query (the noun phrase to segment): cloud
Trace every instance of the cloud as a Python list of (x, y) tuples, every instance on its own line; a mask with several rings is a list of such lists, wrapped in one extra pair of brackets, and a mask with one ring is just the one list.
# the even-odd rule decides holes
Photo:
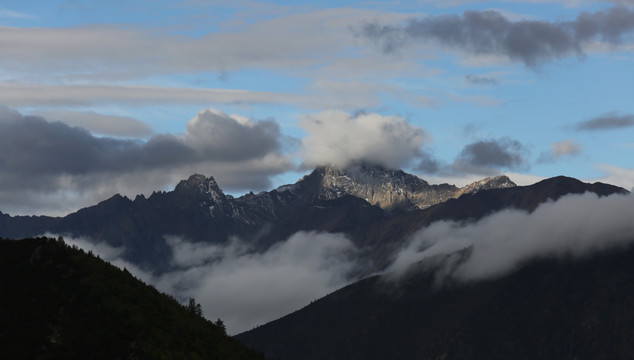
[(478, 85), (497, 85), (499, 81), (495, 77), (479, 75), (468, 74), (464, 76), (464, 77), (467, 82), (471, 84)]
[(550, 151), (542, 152), (537, 161), (542, 163), (546, 163), (553, 162), (562, 158), (569, 158), (578, 156), (582, 150), (582, 146), (575, 142), (571, 140), (565, 140), (553, 143), (552, 142)]
[(401, 117), (395, 116), (384, 116), (373, 113), (361, 113), (353, 115), (343, 111), (328, 111), (312, 115), (304, 115), (299, 121), (301, 128), (309, 134), (301, 140), (303, 155), (306, 163), (311, 166), (329, 164), (340, 167), (344, 167), (357, 162), (367, 162), (381, 165), (390, 168), (400, 168), (416, 161), (420, 162), (426, 160), (425, 154), (421, 151), (421, 147), (430, 137), (424, 129), (411, 124)]
[(634, 115), (630, 114), (619, 114), (615, 112), (610, 112), (605, 114), (586, 121), (581, 122), (576, 125), (575, 129), (579, 131), (596, 131), (617, 129), (629, 127), (634, 127)]
[(18, 12), (2, 8), (0, 8), (0, 19), (31, 19), (35, 17), (32, 15), (20, 12)]
[[(70, 246), (75, 246), (104, 260), (121, 269), (127, 269), (136, 277), (147, 284), (152, 284), (154, 279), (152, 274), (143, 270), (134, 264), (124, 260), (122, 256), (126, 251), (125, 247), (114, 247), (104, 242), (96, 242), (90, 238), (82, 237), (75, 237), (63, 236), (64, 242)], [(55, 238), (60, 236), (59, 234), (46, 233), (40, 236)]]
[(576, 156), (581, 152), (582, 148), (581, 146), (573, 141), (569, 140), (562, 140), (564, 141), (556, 142), (551, 144), (551, 149), (553, 156), (557, 158), (567, 156)]
[(556, 201), (542, 204), (533, 213), (517, 210), (504, 210), (471, 224), (444, 221), (434, 223), (414, 234), (408, 245), (399, 252), (389, 270), (393, 273), (387, 278), (396, 278), (408, 270), (412, 264), (419, 262), (439, 267), (439, 279), (474, 280), (503, 276), (534, 258), (571, 256), (578, 257), (587, 256), (598, 251), (612, 249), (634, 243), (634, 195), (613, 195), (599, 198), (594, 192), (580, 195), (568, 195)]
[(350, 46), (355, 46), (355, 40), (349, 29), (350, 22), (359, 22), (367, 18), (376, 18), (388, 21), (402, 20), (406, 16), (362, 9), (341, 8), (315, 11), (302, 10), (295, 13), (272, 16), (265, 20), (249, 22), (236, 29), (205, 33), (189, 36), (165, 32), (156, 33), (140, 27), (117, 27), (109, 25), (95, 25), (61, 28), (28, 28), (0, 27), (0, 41), (5, 49), (0, 57), (0, 67), (17, 75), (30, 76), (36, 75), (88, 80), (103, 79), (114, 80), (138, 78), (159, 74), (171, 74), (205, 72), (222, 73), (254, 68), (290, 71), (301, 69), (312, 69), (327, 62)]
[(0, 96), (4, 105), (16, 107), (27, 106), (85, 106), (118, 103), (128, 105), (189, 104), (239, 104), (280, 103), (284, 101), (301, 103), (305, 100), (291, 94), (276, 93), (226, 89), (206, 89), (133, 85), (77, 84), (67, 85), (31, 84), (5, 82), (0, 82)]
[(265, 154), (276, 151), (280, 148), (279, 139), (281, 135), (279, 125), (273, 120), (262, 120), (256, 123), (246, 117), (235, 115), (230, 116), (218, 110), (212, 109), (205, 109), (187, 123), (186, 134), (183, 141), (202, 153), (205, 158), (218, 159), (225, 161), (243, 160), (253, 158), (258, 158)]
[(622, 187), (626, 189), (631, 189), (632, 192), (634, 192), (634, 169), (626, 169), (618, 167), (613, 165), (607, 164), (600, 164), (595, 167), (604, 173), (601, 177), (593, 179), (591, 181), (597, 181), (611, 184)]
[(438, 42), (443, 45), (477, 55), (503, 55), (512, 60), (521, 62), (530, 67), (535, 67), (543, 63), (573, 55), (584, 56), (584, 46), (593, 41), (597, 41), (615, 45), (620, 44), (624, 36), (634, 29), (634, 11), (624, 6), (615, 6), (609, 9), (590, 13), (583, 12), (573, 21), (556, 22), (532, 20), (511, 21), (497, 10), (475, 11), (465, 11), (462, 16), (456, 15), (431, 16), (418, 19), (410, 19), (404, 26), (382, 25), (376, 22), (364, 24), (361, 33), (364, 37), (377, 42), (386, 53), (394, 52), (416, 41)]
[[(256, 252), (246, 243), (235, 237), (228, 244), (192, 243), (178, 236), (166, 236), (165, 240), (172, 250), (171, 270), (158, 274), (149, 273), (123, 259), (125, 248), (116, 248), (84, 238), (64, 238), (66, 243), (77, 246), (96, 255), (118, 267), (128, 269), (133, 275), (184, 302), (191, 296), (202, 305), (204, 316), (211, 320), (221, 318), (231, 334), (242, 332), (280, 317), (298, 309), (354, 280), (351, 274), (361, 265), (358, 261), (358, 249), (342, 234), (307, 232), (300, 231), (260, 253)], [(54, 233), (45, 236), (57, 237)]]
[(263, 253), (253, 253), (248, 245), (236, 239), (225, 246), (188, 242), (173, 236), (169, 241), (174, 253), (173, 263), (182, 268), (163, 275), (155, 281), (158, 288), (183, 298), (193, 297), (202, 304), (204, 315), (211, 319), (222, 318), (231, 333), (237, 333), (278, 318), (302, 307), (347, 283), (350, 273), (357, 265), (354, 259), (357, 250), (350, 240), (339, 234), (307, 232), (298, 232), (286, 240), (278, 243)]
[(154, 133), (151, 127), (147, 124), (131, 117), (101, 114), (89, 111), (39, 111), (32, 114), (44, 118), (51, 122), (61, 122), (74, 127), (82, 127), (96, 134), (124, 137), (148, 137)]
[(187, 123), (185, 135), (155, 134), (146, 141), (95, 136), (83, 128), (70, 126), (60, 122), (49, 122), (38, 116), (24, 116), (10, 109), (0, 107), (0, 198), (4, 211), (15, 209), (23, 211), (34, 208), (38, 211), (44, 210), (47, 203), (62, 202), (61, 206), (92, 204), (97, 197), (107, 198), (118, 192), (133, 195), (160, 189), (196, 172), (206, 172), (215, 177), (222, 186), (229, 189), (250, 188), (262, 188), (270, 186), (269, 176), (276, 175), (292, 167), (291, 163), (281, 152), (282, 137), (278, 124), (273, 120), (254, 121), (237, 115), (230, 115), (211, 109), (203, 110)]
[[(429, 75), (429, 71), (411, 59), (395, 60), (359, 43), (350, 29), (350, 23), (359, 23), (369, 18), (388, 22), (401, 21), (410, 15), (364, 9), (340, 8), (318, 10), (301, 6), (288, 6), (290, 11), (262, 10), (252, 11), (257, 17), (237, 25), (226, 26), (226, 18), (203, 21), (217, 25), (211, 32), (198, 16), (206, 17), (215, 11), (195, 11), (197, 18), (182, 22), (186, 17), (168, 17), (179, 25), (163, 27), (159, 32), (156, 27), (90, 25), (62, 28), (32, 27), (0, 27), (0, 42), (5, 50), (0, 56), (0, 74), (5, 82), (0, 84), (0, 98), (3, 104), (14, 107), (90, 106), (115, 103), (124, 105), (191, 104), (206, 106), (224, 104), (293, 104), (318, 110), (347, 107), (354, 108), (376, 107), (382, 104), (380, 95), (398, 92), (414, 98), (406, 86), (387, 81), (385, 77), (419, 77)], [(271, 75), (281, 79), (300, 77), (310, 79), (303, 92), (294, 87), (289, 91), (285, 81), (278, 82), (282, 90), (275, 92), (213, 88), (217, 77), (232, 79), (232, 73), (246, 70)], [(174, 75), (185, 74), (187, 79), (204, 79), (191, 87), (195, 80), (175, 86), (154, 86), (158, 84), (174, 83)], [(200, 5), (188, 2), (177, 5), (155, 5), (161, 7), (196, 7)], [(189, 36), (178, 29), (182, 26), (199, 28)], [(262, 17), (263, 11), (270, 12), (271, 16)], [(244, 7), (239, 7), (238, 13), (244, 14)], [(149, 80), (152, 86), (139, 84)], [(224, 3), (221, 13), (228, 9)]]
[(482, 140), (469, 144), (464, 147), (448, 170), (460, 173), (482, 174), (486, 175), (498, 173), (500, 169), (516, 169), (526, 166), (525, 154), (526, 150), (519, 141), (504, 137), (499, 139)]

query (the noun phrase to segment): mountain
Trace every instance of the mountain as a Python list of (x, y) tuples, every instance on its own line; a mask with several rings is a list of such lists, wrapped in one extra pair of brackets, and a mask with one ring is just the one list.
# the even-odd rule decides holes
[(417, 208), (423, 209), (428, 207), (465, 194), (493, 188), (505, 188), (517, 186), (507, 176), (501, 176), (484, 179), (461, 188), (449, 184), (431, 185), (424, 180), (414, 175), (398, 170), (387, 169), (379, 166), (359, 165), (354, 165), (344, 169), (327, 166), (318, 168), (310, 175), (318, 184), (316, 191), (320, 199), (332, 199), (341, 197), (345, 194), (354, 196), (363, 199), (369, 203), (385, 209), (399, 207), (408, 209)]
[[(257, 194), (250, 193), (237, 198), (223, 193), (213, 178), (196, 174), (178, 183), (174, 190), (131, 199), (117, 195), (96, 205), (59, 218), (0, 215), (0, 236), (31, 237), (45, 232), (87, 239), (123, 247), (125, 259), (136, 266), (159, 273), (171, 271), (172, 250), (165, 235), (183, 236), (187, 241), (224, 245), (235, 235), (244, 241), (251, 252), (264, 252), (299, 231), (334, 232), (343, 234), (357, 247), (355, 263), (364, 264), (350, 274), (349, 281), (370, 276), (296, 313), (239, 337), (253, 346), (274, 356), (294, 358), (376, 358), (428, 358), (444, 358), (473, 358), (472, 353), (481, 354), (481, 347), (492, 350), (497, 343), (510, 345), (499, 353), (509, 355), (512, 349), (528, 347), (521, 339), (522, 333), (512, 333), (507, 328), (517, 326), (516, 319), (536, 320), (528, 338), (553, 349), (560, 358), (571, 355), (550, 342), (563, 339), (567, 328), (583, 334), (586, 343), (595, 332), (583, 332), (594, 325), (591, 314), (580, 323), (564, 323), (545, 338), (537, 336), (538, 328), (559, 320), (554, 316), (542, 318), (528, 310), (516, 316), (515, 312), (526, 308), (536, 312), (539, 307), (522, 301), (538, 294), (546, 298), (533, 302), (543, 307), (565, 295), (552, 289), (568, 281), (579, 282), (587, 275), (590, 286), (599, 286), (600, 276), (613, 276), (617, 281), (612, 288), (591, 288), (611, 295), (593, 301), (591, 309), (576, 304), (572, 319), (600, 308), (630, 309), (617, 300), (617, 288), (627, 286), (626, 270), (604, 269), (601, 260), (581, 268), (578, 262), (569, 262), (573, 274), (581, 273), (581, 278), (553, 272), (561, 267), (559, 262), (535, 262), (534, 275), (516, 278), (517, 282), (502, 279), (480, 282), (476, 286), (437, 288), (430, 286), (433, 273), (420, 271), (394, 287), (371, 275), (386, 270), (413, 233), (436, 221), (451, 220), (467, 224), (504, 209), (520, 209), (532, 213), (541, 204), (572, 194), (591, 192), (601, 196), (628, 192), (622, 188), (600, 183), (588, 184), (562, 175), (528, 186), (516, 186), (506, 177), (484, 179), (461, 189), (450, 185), (433, 185), (402, 171), (360, 165), (344, 169), (320, 167), (293, 184)], [(49, 292), (39, 293), (24, 289), (29, 306), (37, 306), (34, 299), (53, 298), (60, 287), (46, 288), (48, 280), (26, 278), (21, 284), (30, 284)], [(75, 267), (54, 266), (45, 270), (65, 278), (75, 274)], [(606, 324), (599, 321), (598, 328), (628, 334), (617, 322)], [(575, 299), (592, 298), (591, 289), (571, 288)], [(607, 341), (626, 341), (615, 335), (587, 351), (595, 355)], [(3, 269), (1, 280), (11, 282), (12, 269)], [(630, 261), (613, 254), (606, 264)], [(493, 340), (483, 339), (478, 331), (495, 336)], [(69, 324), (82, 323), (80, 317), (69, 320)], [(10, 309), (17, 306), (14, 300), (3, 308)], [(577, 338), (564, 339), (577, 347)], [(24, 250), (31, 260), (35, 250)], [(91, 298), (108, 295), (101, 290)], [(51, 312), (66, 314), (66, 307)], [(506, 304), (512, 300), (525, 306)], [(107, 278), (96, 281), (108, 285)], [(26, 347), (39, 346), (31, 341)], [(550, 283), (551, 277), (561, 283)]]
[(505, 176), (485, 179), (462, 188), (446, 184), (432, 185), (417, 177), (399, 170), (390, 170), (379, 166), (358, 165), (343, 169), (320, 167), (293, 184), (257, 194), (250, 193), (237, 198), (224, 194), (213, 178), (196, 174), (178, 183), (173, 191), (152, 193), (149, 197), (137, 196), (132, 200), (118, 194), (98, 204), (60, 218), (19, 216), (13, 217), (0, 213), (0, 236), (8, 238), (34, 237), (47, 233), (75, 238), (79, 237), (125, 249), (123, 256), (126, 260), (146, 270), (160, 273), (169, 270), (172, 251), (164, 236), (178, 236), (192, 242), (225, 244), (235, 235), (250, 245), (253, 251), (260, 252), (300, 231), (336, 232), (346, 234), (361, 251), (368, 264), (366, 275), (382, 269), (390, 262), (393, 255), (411, 233), (436, 220), (461, 220), (476, 219), (505, 208), (534, 209), (539, 203), (571, 193), (593, 192), (602, 195), (626, 191), (620, 188), (605, 184), (586, 184), (572, 178), (560, 177), (549, 179), (528, 187), (518, 187)]
[(0, 351), (6, 359), (245, 359), (263, 359), (262, 355), (248, 349), (226, 334), (223, 328), (190, 311), (175, 300), (136, 279), (126, 270), (121, 270), (92, 255), (65, 245), (61, 239), (33, 238), (21, 240), (0, 239), (0, 345)]
[(382, 222), (400, 214), (419, 210), (465, 193), (474, 193), (481, 189), (516, 186), (507, 177), (501, 177), (484, 180), (461, 189), (451, 185), (430, 185), (422, 179), (399, 170), (392, 170), (377, 166), (362, 165), (341, 169), (320, 166), (294, 184), (257, 194), (250, 193), (237, 198), (224, 194), (213, 178), (196, 174), (178, 183), (173, 191), (152, 193), (150, 197), (138, 196), (133, 200), (118, 194), (98, 204), (60, 218), (12, 216), (0, 213), (0, 236), (15, 238), (38, 236), (45, 233), (58, 234), (70, 237), (84, 237), (96, 242), (103, 242), (115, 247), (124, 247), (126, 259), (146, 269), (163, 272), (171, 257), (171, 249), (164, 239), (166, 235), (182, 236), (189, 241), (225, 244), (231, 236), (237, 236), (253, 245), (255, 251), (262, 251), (300, 230), (352, 233), (373, 223)]
[(438, 269), (422, 268), (393, 283), (379, 276), (364, 279), (313, 302), (304, 308), (277, 320), (236, 336), (239, 340), (270, 357), (284, 360), (337, 359), (554, 359), (633, 359), (634, 352), (634, 246), (580, 259), (538, 259), (505, 277), (466, 283), (450, 283), (440, 287), (435, 281)]
[(498, 188), (464, 194), (457, 199), (453, 198), (425, 209), (416, 210), (385, 218), (380, 221), (374, 221), (362, 227), (357, 228), (349, 234), (355, 243), (368, 249), (366, 254), (371, 261), (373, 270), (383, 270), (392, 260), (393, 254), (402, 247), (412, 233), (434, 222), (443, 220), (450, 221), (472, 222), (504, 209), (515, 209), (533, 211), (538, 205), (548, 201), (554, 201), (565, 195), (591, 192), (601, 196), (606, 196), (612, 194), (625, 194), (629, 192), (625, 189), (608, 184), (598, 183), (589, 184), (570, 177), (560, 176), (543, 180), (532, 185)]

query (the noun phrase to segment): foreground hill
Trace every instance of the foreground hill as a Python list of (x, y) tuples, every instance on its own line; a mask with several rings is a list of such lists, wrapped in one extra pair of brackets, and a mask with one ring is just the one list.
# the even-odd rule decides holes
[(292, 314), (237, 336), (239, 340), (271, 357), (284, 360), (305, 359), (532, 359), (634, 359), (634, 248), (630, 247), (579, 260), (564, 260), (547, 259), (537, 260), (503, 278), (466, 283), (451, 283), (440, 286), (435, 282), (436, 270), (424, 267), (396, 282), (390, 282), (378, 276), (360, 281), (333, 293)]
[(0, 239), (0, 330), (0, 351), (5, 359), (261, 359), (261, 355), (247, 349), (235, 340), (225, 334), (224, 329), (188, 311), (172, 298), (141, 282), (128, 273), (80, 250), (68, 247), (60, 240), (38, 238), (15, 241)]

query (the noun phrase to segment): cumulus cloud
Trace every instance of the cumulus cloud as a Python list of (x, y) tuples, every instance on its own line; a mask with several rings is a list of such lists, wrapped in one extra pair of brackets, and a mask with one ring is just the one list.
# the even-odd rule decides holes
[(344, 167), (357, 162), (365, 162), (377, 164), (390, 168), (399, 168), (417, 161), (425, 161), (426, 157), (421, 148), (429, 136), (424, 129), (410, 124), (403, 118), (396, 116), (384, 116), (372, 113), (359, 113), (353, 115), (343, 111), (329, 111), (311, 115), (305, 115), (300, 120), (300, 126), (309, 134), (301, 140), (304, 161), (311, 166), (328, 164), (340, 167)]
[(495, 10), (477, 11), (466, 11), (461, 15), (449, 15), (431, 16), (418, 19), (410, 19), (404, 26), (382, 25), (375, 23), (364, 24), (361, 32), (363, 36), (379, 43), (384, 52), (393, 52), (414, 41), (432, 41), (476, 55), (503, 55), (512, 60), (521, 62), (530, 67), (534, 67), (542, 63), (573, 55), (584, 56), (584, 46), (594, 41), (616, 45), (622, 42), (626, 35), (634, 29), (634, 11), (624, 6), (616, 6), (609, 9), (588, 13), (581, 13), (574, 21), (552, 21), (529, 20), (511, 21), (500, 12)]
[(618, 129), (634, 126), (634, 115), (630, 114), (620, 114), (616, 112), (610, 112), (603, 115), (578, 123), (575, 127), (576, 130), (581, 131), (594, 131)]
[(461, 151), (449, 169), (452, 172), (488, 175), (497, 173), (502, 169), (516, 169), (526, 166), (525, 154), (527, 151), (519, 141), (504, 137), (499, 139), (482, 140), (466, 145)]
[(398, 253), (390, 269), (392, 277), (397, 277), (407, 271), (413, 263), (418, 263), (439, 266), (439, 281), (449, 279), (462, 280), (475, 280), (502, 276), (534, 258), (570, 256), (581, 257), (599, 251), (616, 248), (634, 243), (634, 195), (613, 195), (599, 198), (594, 192), (579, 195), (568, 195), (555, 202), (550, 202), (540, 205), (533, 213), (517, 210), (504, 210), (470, 224), (443, 221), (434, 223), (414, 234), (409, 244)]
[(83, 128), (70, 126), (60, 122), (49, 122), (38, 116), (24, 116), (6, 107), (0, 110), (0, 191), (4, 211), (23, 207), (22, 211), (27, 211), (31, 206), (41, 212), (47, 200), (66, 202), (85, 205), (95, 202), (95, 196), (111, 196), (117, 192), (133, 195), (160, 189), (190, 175), (194, 172), (205, 172), (215, 177), (221, 185), (228, 189), (250, 188), (261, 189), (270, 185), (269, 177), (292, 168), (290, 161), (281, 153), (282, 136), (278, 124), (273, 120), (254, 121), (237, 115), (228, 115), (212, 109), (204, 110), (188, 122), (185, 135), (155, 134), (146, 141), (95, 136)]

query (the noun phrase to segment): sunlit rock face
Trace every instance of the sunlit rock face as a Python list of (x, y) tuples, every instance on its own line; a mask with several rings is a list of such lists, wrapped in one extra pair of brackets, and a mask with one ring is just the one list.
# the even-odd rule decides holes
[(356, 196), (384, 209), (402, 208), (411, 209), (418, 208), (422, 209), (468, 193), (474, 193), (481, 190), (512, 187), (516, 186), (507, 176), (501, 176), (484, 179), (461, 188), (449, 184), (431, 185), (424, 180), (414, 175), (406, 173), (401, 170), (392, 170), (378, 166), (359, 165), (341, 169), (329, 166), (317, 168), (310, 176), (320, 178), (319, 197), (326, 199), (332, 199), (347, 195)]

